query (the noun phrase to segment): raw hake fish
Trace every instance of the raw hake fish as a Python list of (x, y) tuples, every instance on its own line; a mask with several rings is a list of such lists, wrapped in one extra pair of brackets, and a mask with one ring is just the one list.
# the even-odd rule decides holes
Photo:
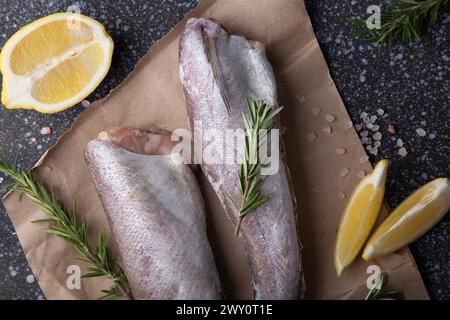
[[(215, 22), (204, 19), (190, 19), (181, 36), (179, 53), (180, 75), (184, 90), (190, 124), (196, 146), (196, 159), (201, 159), (199, 152), (221, 154), (222, 150), (215, 150), (213, 144), (203, 141), (200, 147), (197, 142), (202, 138), (202, 130), (215, 129), (221, 130), (243, 128), (241, 113), (246, 110), (245, 99), (262, 100), (272, 106), (277, 106), (276, 84), (272, 68), (266, 57), (264, 45), (256, 41), (248, 41), (243, 37), (229, 34)], [(273, 194), (268, 202), (241, 220), (240, 239), (249, 261), (252, 272), (252, 281), (255, 299), (296, 299), (301, 297), (304, 289), (301, 262), (300, 244), (297, 236), (295, 202), (290, 183), (289, 175), (284, 159), (281, 153), (278, 173), (269, 177), (262, 188), (263, 193)], [(239, 166), (236, 162), (231, 164), (213, 164), (203, 161), (201, 167), (218, 196), (229, 218), (235, 226), (238, 222), (238, 210), (228, 198), (226, 194), (230, 195), (235, 203), (240, 203), (240, 198), (237, 174)]]
[(212, 252), (207, 238), (204, 205), (196, 180), (189, 166), (177, 161), (171, 153), (174, 144), (168, 135), (150, 133), (134, 130), (120, 128), (99, 134), (98, 138), (89, 142), (85, 149), (85, 159), (95, 184), (119, 250), (123, 267), (131, 286), (134, 299), (221, 299), (221, 289)]

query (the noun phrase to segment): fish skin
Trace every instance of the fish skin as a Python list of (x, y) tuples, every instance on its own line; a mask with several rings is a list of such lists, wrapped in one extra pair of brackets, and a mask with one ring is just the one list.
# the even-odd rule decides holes
[[(249, 41), (240, 36), (230, 35), (216, 23), (206, 19), (189, 19), (181, 37), (179, 57), (180, 65), (180, 77), (183, 85), (190, 124), (197, 150), (204, 150), (211, 147), (210, 143), (203, 141), (200, 147), (197, 137), (203, 136), (201, 129), (193, 124), (201, 122), (203, 128), (230, 129), (243, 128), (241, 114), (245, 109), (245, 99), (262, 100), (273, 106), (277, 105), (276, 82), (272, 68), (266, 57), (264, 45), (256, 41)], [(297, 218), (295, 210), (296, 204), (284, 155), (283, 149), (280, 155), (280, 165), (278, 173), (269, 177), (262, 187), (262, 192), (273, 195), (268, 202), (244, 218), (241, 225), (239, 237), (247, 256), (252, 273), (252, 282), (255, 299), (297, 299), (302, 297), (305, 288), (304, 284), (301, 259), (301, 246), (297, 234)], [(226, 195), (230, 196), (235, 203), (240, 203), (240, 196), (237, 175), (239, 167), (238, 163), (226, 164), (214, 164), (202, 163), (201, 168), (215, 191), (228, 217), (236, 227), (238, 220), (238, 211)], [(196, 156), (198, 162), (200, 156), (197, 151)]]
[[(129, 281), (134, 299), (221, 299), (221, 287), (212, 252), (207, 238), (204, 205), (197, 182), (190, 168), (182, 163), (176, 163), (171, 155), (150, 155), (133, 153), (113, 143), (109, 136), (103, 134), (102, 138), (90, 141), (85, 148), (85, 159), (94, 182), (118, 248), (124, 271)], [(119, 143), (131, 140), (129, 136), (124, 139), (113, 140)], [(129, 149), (133, 149), (138, 140), (135, 139)]]

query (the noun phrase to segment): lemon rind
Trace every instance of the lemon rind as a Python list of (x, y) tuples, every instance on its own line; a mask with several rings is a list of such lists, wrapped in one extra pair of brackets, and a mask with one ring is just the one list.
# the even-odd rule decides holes
[[(0, 54), (0, 71), (2, 75), (3, 86), (1, 94), (1, 103), (8, 109), (30, 109), (47, 114), (51, 114), (65, 110), (75, 105), (80, 102), (92, 93), (105, 78), (110, 68), (114, 47), (114, 42), (102, 24), (94, 19), (84, 15), (79, 15), (82, 22), (88, 22), (89, 26), (97, 28), (94, 32), (94, 34), (102, 35), (103, 39), (96, 39), (93, 43), (97, 42), (103, 44), (102, 48), (104, 49), (105, 61), (103, 70), (97, 73), (94, 81), (89, 82), (86, 86), (88, 89), (79, 93), (72, 98), (63, 103), (46, 104), (34, 101), (32, 105), (11, 105), (7, 100), (7, 95), (9, 84), (8, 75), (5, 71), (4, 60), (6, 56), (8, 58), (16, 44), (32, 31), (38, 27), (54, 21), (63, 20), (74, 15), (71, 13), (55, 13), (39, 19), (23, 27), (10, 37), (4, 46)], [(108, 47), (104, 47), (106, 43)], [(98, 40), (103, 40), (103, 43)]]

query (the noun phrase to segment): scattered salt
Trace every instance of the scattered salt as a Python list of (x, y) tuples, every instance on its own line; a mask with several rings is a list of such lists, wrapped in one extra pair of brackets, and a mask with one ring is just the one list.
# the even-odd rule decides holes
[(335, 116), (331, 114), (327, 114), (326, 116), (326, 120), (329, 122), (333, 122), (336, 118)]
[(368, 156), (364, 156), (360, 158), (360, 162), (363, 164), (367, 162), (368, 162), (369, 158)]
[(374, 143), (374, 147), (378, 147), (377, 148), (381, 146), (381, 142), (379, 141), (375, 141)]
[(346, 193), (345, 192), (341, 192), (340, 191), (339, 196), (341, 199), (345, 199), (346, 197)]
[(51, 134), (52, 130), (50, 127), (43, 127), (40, 132), (43, 135), (47, 135)]
[(369, 122), (369, 123), (366, 124), (367, 129), (373, 129), (374, 124), (373, 126), (373, 124)]
[(306, 102), (306, 97), (302, 96), (300, 96), (299, 98), (298, 96), (298, 100), (301, 104), (302, 103)]
[(348, 121), (344, 124), (344, 128), (347, 130), (352, 128), (353, 126), (353, 125), (352, 121)]
[(368, 131), (366, 130), (364, 131), (363, 131), (359, 134), (361, 134), (361, 137), (367, 137), (368, 135)]
[(371, 130), (374, 131), (379, 131), (380, 127), (379, 125), (372, 125)]
[(360, 124), (356, 124), (355, 127), (356, 130), (359, 131), (363, 128), (362, 127)]
[(325, 127), (324, 126), (323, 131), (326, 133), (331, 134), (332, 132), (332, 128), (329, 126)]
[(382, 109), (377, 109), (377, 111), (378, 115), (382, 116), (384, 114), (384, 110)]
[(396, 145), (399, 147), (403, 147), (404, 143), (403, 143), (402, 139), (397, 139)]
[(423, 137), (426, 135), (426, 131), (424, 129), (420, 128), (416, 129), (416, 134), (417, 132), (418, 136)]
[(336, 150), (336, 154), (338, 155), (342, 155), (346, 153), (346, 149), (344, 148), (337, 148)]
[(90, 102), (87, 100), (83, 100), (81, 103), (84, 108), (88, 108), (90, 106)]
[(374, 155), (377, 155), (378, 151), (378, 148), (377, 147), (373, 147), (369, 152)]
[(317, 139), (317, 134), (313, 132), (309, 132), (311, 133), (308, 133), (307, 138), (309, 142), (312, 142)]
[(365, 118), (369, 115), (365, 112), (362, 112), (360, 115), (360, 118)]
[(31, 274), (26, 277), (26, 282), (30, 284), (34, 283), (35, 282), (35, 278), (34, 275)]
[(374, 140), (381, 140), (382, 136), (383, 135), (379, 132), (375, 132), (377, 133), (374, 133), (372, 137), (373, 137)]
[(388, 128), (388, 132), (392, 134), (395, 134), (396, 132), (396, 131), (395, 127), (391, 124), (389, 124)]
[(346, 168), (344, 168), (340, 171), (339, 176), (340, 177), (342, 178), (346, 176), (350, 173), (350, 169)]
[(321, 110), (321, 109), (317, 107), (313, 107), (311, 110), (314, 116), (316, 116), (316, 117), (320, 114)]
[(365, 172), (364, 171), (360, 171), (357, 173), (357, 177), (361, 179), (365, 177)]
[(428, 135), (429, 139), (433, 140), (436, 136), (436, 134), (432, 133), (431, 133)]
[(370, 121), (372, 124), (376, 122), (377, 118), (377, 116), (376, 115), (372, 115), (370, 118)]
[(406, 149), (406, 148), (403, 147), (399, 149), (398, 154), (403, 157), (405, 157), (408, 153)]
[(314, 187), (312, 190), (314, 191), (312, 192), (318, 193), (322, 191), (322, 188), (319, 186)]

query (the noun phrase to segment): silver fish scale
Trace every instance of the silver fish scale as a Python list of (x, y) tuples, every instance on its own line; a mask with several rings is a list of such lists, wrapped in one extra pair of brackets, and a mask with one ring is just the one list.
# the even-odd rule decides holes
[[(245, 98), (264, 101), (272, 106), (277, 104), (275, 77), (271, 66), (266, 57), (264, 47), (261, 43), (247, 40), (239, 36), (230, 36), (217, 23), (204, 19), (190, 19), (182, 35), (180, 42), (180, 75), (184, 88), (188, 113), (194, 136), (200, 137), (202, 133), (195, 124), (201, 121), (204, 129), (217, 129), (221, 130), (243, 128), (241, 114), (245, 106)], [(300, 247), (297, 235), (295, 205), (288, 172), (284, 160), (280, 160), (279, 172), (268, 179), (262, 188), (263, 192), (272, 194), (272, 198), (263, 206), (243, 219), (240, 238), (248, 258), (252, 273), (252, 282), (256, 299), (296, 299), (301, 297), (304, 288), (303, 283)], [(226, 197), (227, 192), (237, 204), (240, 200), (237, 176), (238, 164), (211, 164), (203, 163), (201, 167), (218, 196), (230, 220), (236, 225), (237, 221), (237, 210)], [(215, 53), (220, 66), (219, 69), (213, 59), (209, 58), (212, 45)], [(224, 100), (230, 101), (231, 113), (228, 113)]]
[(92, 140), (85, 149), (85, 158), (118, 246), (123, 267), (131, 286), (134, 297), (138, 299), (220, 299), (221, 289), (211, 249), (206, 234), (204, 206), (196, 180), (188, 165), (174, 163), (170, 156), (152, 156), (135, 154), (103, 140)]

